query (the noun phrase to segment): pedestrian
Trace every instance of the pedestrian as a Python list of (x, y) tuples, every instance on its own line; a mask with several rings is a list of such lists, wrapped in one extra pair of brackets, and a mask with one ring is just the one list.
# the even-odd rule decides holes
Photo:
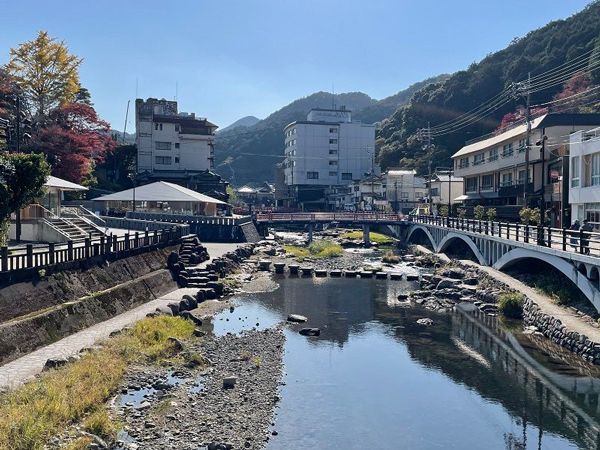
[(571, 235), (570, 241), (570, 245), (576, 250), (578, 245), (578, 239), (575, 237), (580, 228), (580, 224), (579, 220), (576, 219), (569, 229), (571, 231), (570, 235)]
[(582, 233), (582, 237), (581, 239), (582, 241), (583, 253), (589, 255), (590, 253), (590, 242), (591, 232), (593, 231), (593, 227), (591, 223), (586, 219), (583, 221), (583, 225), (581, 228)]

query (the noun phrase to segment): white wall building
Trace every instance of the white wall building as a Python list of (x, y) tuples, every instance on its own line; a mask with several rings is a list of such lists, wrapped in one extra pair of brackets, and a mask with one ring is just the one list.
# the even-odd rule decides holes
[(207, 119), (196, 117), (194, 113), (177, 113), (177, 102), (150, 98), (145, 101), (141, 99), (136, 99), (136, 123), (137, 173), (164, 171), (205, 171), (213, 168), (214, 150), (213, 146), (214, 136), (217, 126), (211, 123)]
[(421, 203), (426, 195), (426, 180), (422, 177), (418, 177), (415, 170), (391, 169), (386, 172), (386, 197), (391, 206), (392, 210), (396, 212), (408, 212)]
[(299, 203), (322, 202), (324, 191), (332, 186), (347, 185), (379, 171), (374, 163), (375, 140), (375, 126), (352, 121), (351, 110), (337, 109), (314, 109), (309, 112), (306, 121), (295, 121), (285, 127), (285, 167), (284, 172), (285, 184), (294, 191), (294, 195)]
[(431, 203), (434, 205), (445, 205), (459, 203), (461, 202), (456, 200), (463, 192), (463, 178), (444, 174), (433, 174), (428, 187), (431, 197)]
[(569, 203), (571, 207), (571, 221), (588, 219), (596, 228), (600, 226), (600, 127), (587, 131), (578, 131), (570, 135), (570, 156)]

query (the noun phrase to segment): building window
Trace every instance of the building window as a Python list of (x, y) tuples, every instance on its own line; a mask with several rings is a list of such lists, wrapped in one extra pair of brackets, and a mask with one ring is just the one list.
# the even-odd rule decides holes
[(484, 163), (485, 158), (484, 157), (484, 153), (482, 153), (474, 155), (474, 160), (473, 164), (475, 165), (479, 165)]
[(329, 162), (329, 166), (337, 166), (338, 164), (339, 163), (335, 160), (330, 160)]
[(337, 133), (337, 128), (329, 128), (329, 133)]
[(408, 199), (409, 197), (409, 193), (407, 192), (401, 192), (401, 194), (400, 198), (403, 199)]
[(175, 126), (175, 131), (178, 132), (180, 131), (180, 126), (181, 125), (177, 124)]
[(155, 144), (155, 149), (157, 150), (161, 150), (170, 151), (171, 149), (171, 142), (164, 142), (156, 141)]
[(591, 185), (596, 186), (596, 185), (600, 185), (600, 153), (596, 153), (592, 155), (592, 166)]
[(156, 123), (153, 125), (155, 126), (155, 130), (158, 130), (158, 125), (160, 124)]
[(176, 149), (179, 149), (180, 147), (180, 143), (176, 143), (174, 144)]
[(481, 178), (481, 190), (492, 190), (493, 188), (493, 177), (492, 173), (487, 175), (483, 175)]
[(477, 191), (477, 177), (466, 178), (466, 192), (473, 192)]
[(465, 158), (461, 158), (459, 162), (459, 168), (465, 168), (469, 167), (469, 158), (467, 157), (463, 157)]
[(156, 156), (155, 159), (155, 163), (159, 165), (171, 165), (172, 163), (172, 157), (168, 156)]
[(579, 168), (580, 161), (580, 156), (576, 156), (571, 158), (571, 187), (579, 187), (580, 183), (580, 166)]
[(316, 171), (309, 171), (307, 172), (306, 173), (306, 178), (309, 179), (319, 179), (319, 173)]
[(179, 157), (175, 157), (175, 163), (179, 163), (180, 160)]
[(341, 179), (344, 180), (352, 180), (352, 173), (342, 173), (341, 175)]
[(329, 174), (330, 177), (337, 177), (337, 172), (335, 171), (330, 171)]
[(526, 148), (526, 143), (525, 139), (520, 139), (518, 143), (518, 152), (520, 153), (525, 152)]
[(518, 185), (522, 185), (525, 184), (526, 180), (525, 181), (526, 175), (526, 170), (519, 170), (518, 173), (518, 178), (517, 183)]
[(338, 143), (338, 139), (329, 139), (329, 144), (336, 144)]
[(439, 196), (439, 188), (435, 187), (437, 188), (431, 188), (431, 195), (432, 197), (436, 197)]
[(498, 158), (498, 148), (494, 148), (489, 151), (489, 161), (496, 161)]
[(502, 187), (511, 186), (513, 185), (513, 175), (511, 171), (510, 173), (506, 173), (502, 174), (502, 178), (501, 185)]
[(505, 157), (512, 156), (513, 154), (513, 144), (511, 143), (507, 144), (506, 143), (503, 147), (502, 156)]
[(332, 155), (336, 155), (338, 154), (338, 150), (332, 149), (330, 151), (329, 149), (329, 154)]

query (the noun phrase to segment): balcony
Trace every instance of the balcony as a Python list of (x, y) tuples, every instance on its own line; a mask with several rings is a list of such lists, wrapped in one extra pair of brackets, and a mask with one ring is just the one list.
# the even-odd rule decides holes
[(474, 160), (473, 165), (476, 166), (480, 165), (485, 163), (485, 159), (480, 159), (478, 160)]
[(514, 152), (513, 150), (510, 150), (506, 151), (501, 151), (503, 152), (501, 154), (503, 158), (513, 156)]

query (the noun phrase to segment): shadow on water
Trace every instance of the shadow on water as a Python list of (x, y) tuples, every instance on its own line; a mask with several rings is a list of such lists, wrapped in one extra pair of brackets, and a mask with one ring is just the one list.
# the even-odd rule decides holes
[[(507, 330), (492, 317), (475, 312), (458, 311), (440, 314), (398, 302), (397, 295), (411, 288), (408, 282), (352, 279), (283, 279), (275, 292), (238, 295), (236, 310), (223, 312), (209, 325), (216, 334), (273, 326), (293, 312), (310, 318), (307, 324), (286, 326), (285, 379), (275, 425), (278, 435), (272, 438), (267, 448), (271, 450), (296, 448), (393, 449), (401, 448), (422, 449), (457, 448), (514, 449), (529, 448), (559, 449), (570, 448), (600, 448), (598, 401), (600, 381), (594, 368), (568, 366), (553, 354), (553, 348), (540, 349), (528, 337)], [(321, 328), (321, 336), (307, 338), (296, 333), (303, 326)], [(431, 328), (419, 325), (416, 320), (427, 316), (436, 322)]]

